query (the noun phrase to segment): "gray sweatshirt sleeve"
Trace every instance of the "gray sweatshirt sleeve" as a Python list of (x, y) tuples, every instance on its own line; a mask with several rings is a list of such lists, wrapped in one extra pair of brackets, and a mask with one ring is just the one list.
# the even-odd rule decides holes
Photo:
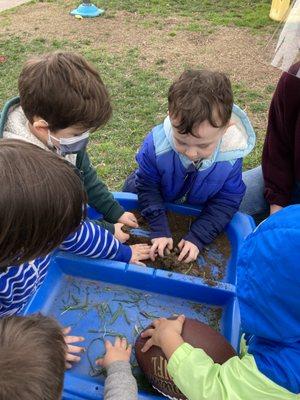
[(104, 394), (104, 400), (138, 400), (138, 395), (137, 384), (135, 379), (132, 374), (131, 369), (130, 363), (125, 361), (116, 361), (111, 364), (107, 369), (107, 377), (105, 381)]

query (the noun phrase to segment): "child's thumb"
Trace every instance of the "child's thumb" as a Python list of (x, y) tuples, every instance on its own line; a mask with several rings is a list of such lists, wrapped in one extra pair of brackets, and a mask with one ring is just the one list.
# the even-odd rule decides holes
[(179, 322), (180, 322), (181, 325), (182, 323), (182, 326), (185, 320), (185, 315), (180, 315), (177, 320)]
[(98, 358), (100, 359), (97, 359), (95, 363), (97, 364), (95, 365), (102, 366), (103, 366), (103, 363), (104, 359), (102, 358)]

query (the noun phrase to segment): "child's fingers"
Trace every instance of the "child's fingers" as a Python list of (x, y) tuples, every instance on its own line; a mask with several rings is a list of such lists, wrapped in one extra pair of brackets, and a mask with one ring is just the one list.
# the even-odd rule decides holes
[(189, 254), (187, 258), (183, 261), (186, 263), (189, 263), (195, 260), (196, 260), (197, 257), (196, 252), (196, 251), (189, 250)]
[(84, 347), (69, 345), (68, 344), (67, 348), (68, 353), (83, 353), (85, 352), (85, 348)]
[(67, 352), (66, 359), (69, 362), (79, 362), (81, 358), (78, 356), (68, 353)]
[(69, 336), (65, 336), (65, 340), (66, 344), (80, 342), (82, 342), (86, 339), (83, 337), (75, 336), (71, 336), (67, 335)]
[(99, 366), (103, 366), (104, 358), (99, 358), (101, 359), (97, 359), (95, 362), (95, 364)]
[(181, 314), (183, 315), (179, 315), (177, 319), (178, 323), (179, 322), (182, 326), (185, 320), (185, 315)]
[(127, 348), (127, 342), (126, 338), (122, 338), (121, 343), (121, 345), (122, 349), (126, 350)]
[(153, 321), (152, 322), (152, 326), (156, 327), (155, 328), (160, 324), (161, 320), (162, 319), (157, 319)]
[(120, 241), (123, 243), (127, 242), (129, 240), (130, 236), (129, 234), (123, 232), (122, 237)]
[(72, 368), (72, 364), (68, 362), (66, 362), (65, 365), (66, 369), (71, 369)]
[(142, 338), (151, 337), (152, 337), (153, 333), (154, 333), (154, 329), (152, 328), (151, 328), (147, 329), (148, 330), (142, 332), (141, 335)]
[(153, 261), (155, 261), (155, 257), (158, 246), (158, 243), (156, 242), (155, 241), (151, 247), (150, 252), (150, 259)]
[(172, 250), (173, 248), (173, 243), (171, 242), (170, 241), (167, 245), (167, 249)]
[(105, 343), (104, 343), (106, 351), (107, 351), (114, 346), (112, 344), (109, 340), (105, 340)]
[(189, 250), (188, 246), (185, 245), (181, 251), (181, 252), (178, 257), (178, 261), (182, 261), (185, 257), (188, 254)]
[(134, 214), (129, 212), (125, 212), (121, 218), (120, 220), (126, 224), (126, 225), (131, 227), (136, 228), (138, 227), (138, 222)]
[(62, 331), (64, 335), (68, 335), (71, 331), (71, 327), (65, 327), (67, 328), (63, 328)]
[(151, 248), (151, 246), (146, 244), (141, 244), (139, 249), (143, 252), (146, 253), (146, 252), (149, 253)]
[(121, 347), (121, 339), (118, 335), (118, 337), (116, 337), (114, 346), (117, 347)]
[(178, 244), (177, 246), (179, 249), (181, 251), (184, 245), (185, 241), (182, 239)]
[(147, 245), (141, 245), (138, 249), (140, 254), (142, 258), (140, 259), (145, 259), (149, 258), (150, 254), (151, 247)]
[(143, 266), (141, 267), (146, 267), (147, 265), (146, 264), (139, 261), (138, 261), (134, 263), (136, 264), (134, 265)]
[(145, 344), (141, 350), (143, 352), (147, 352), (153, 345), (153, 343), (152, 338), (148, 340)]
[(129, 214), (129, 218), (133, 225), (135, 225), (132, 227), (138, 227), (138, 222), (134, 214), (130, 213)]
[(132, 349), (132, 345), (130, 344), (129, 343), (126, 350), (129, 355), (130, 356)]
[(145, 253), (140, 253), (139, 260), (145, 260), (149, 259), (149, 252), (143, 252)]
[(159, 243), (158, 250), (158, 252), (159, 256), (163, 258), (164, 256), (164, 250), (166, 246), (166, 243)]

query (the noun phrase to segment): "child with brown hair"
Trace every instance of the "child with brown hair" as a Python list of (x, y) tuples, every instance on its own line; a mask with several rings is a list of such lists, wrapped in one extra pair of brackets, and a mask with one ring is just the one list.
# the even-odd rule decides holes
[[(63, 384), (64, 380), (66, 348), (61, 328), (55, 320), (41, 315), (34, 315), (27, 317), (7, 317), (0, 319), (0, 396), (1, 400), (21, 399), (26, 400), (60, 400), (62, 396)], [(126, 339), (117, 338), (113, 346), (108, 340), (105, 344), (106, 353), (101, 363), (107, 370), (104, 392), (104, 400), (137, 400), (137, 384), (131, 373), (129, 361), (132, 346), (127, 346)]]
[(172, 250), (173, 240), (168, 224), (164, 202), (187, 203), (201, 208), (200, 216), (191, 224), (190, 230), (178, 244), (180, 252), (178, 259), (187, 263), (195, 260), (203, 247), (213, 241), (224, 229), (238, 209), (245, 191), (245, 186), (242, 180), (242, 159), (253, 149), (255, 142), (255, 134), (249, 120), (244, 112), (233, 104), (233, 96), (230, 82), (227, 76), (221, 73), (204, 70), (187, 70), (170, 87), (168, 97), (169, 114), (161, 124), (153, 128), (144, 141), (136, 157), (138, 169), (128, 177), (122, 190), (137, 193), (142, 214), (150, 224), (152, 241), (151, 258), (154, 259), (156, 252), (163, 258), (165, 249)]
[(25, 64), (20, 74), (18, 83), (20, 98), (14, 98), (6, 103), (1, 114), (0, 125), (0, 137), (25, 140), (46, 150), (51, 150), (64, 157), (74, 165), (80, 171), (88, 197), (88, 203), (103, 215), (104, 221), (95, 221), (114, 234), (119, 241), (124, 242), (130, 237), (121, 230), (123, 224), (133, 227), (137, 227), (137, 222), (134, 214), (125, 211), (108, 190), (106, 186), (98, 177), (96, 171), (91, 164), (86, 149), (90, 133), (105, 125), (110, 118), (112, 111), (109, 94), (99, 74), (94, 67), (85, 60), (81, 55), (65, 52), (57, 52), (31, 58)]
[[(0, 193), (0, 317), (18, 314), (43, 282), (47, 273), (51, 257), (51, 253), (58, 247), (63, 250), (77, 254), (94, 258), (103, 258), (139, 264), (149, 256), (150, 247), (146, 245), (127, 246), (122, 244), (108, 231), (90, 221), (84, 221), (86, 201), (86, 195), (80, 177), (75, 174), (76, 169), (67, 161), (51, 152), (47, 152), (38, 147), (23, 141), (4, 139), (0, 141), (0, 185), (3, 189)], [(80, 348), (75, 348), (70, 344), (77, 339), (70, 338), (66, 340), (70, 345), (70, 352), (80, 352)], [(79, 361), (79, 357), (70, 355), (67, 361)], [(69, 331), (64, 332), (68, 335)]]

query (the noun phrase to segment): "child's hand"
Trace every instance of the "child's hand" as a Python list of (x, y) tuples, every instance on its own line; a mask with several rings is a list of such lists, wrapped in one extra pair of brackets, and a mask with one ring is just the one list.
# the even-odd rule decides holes
[(127, 345), (127, 341), (126, 338), (121, 338), (117, 337), (115, 340), (114, 346), (110, 341), (105, 341), (105, 345), (106, 353), (104, 357), (96, 361), (96, 364), (105, 368), (106, 368), (112, 363), (118, 361), (125, 361), (129, 362), (131, 353), (131, 345)]
[(164, 237), (159, 237), (151, 240), (152, 244), (150, 255), (151, 260), (154, 261), (156, 256), (157, 251), (160, 257), (164, 257), (165, 248), (166, 249), (169, 251), (173, 249), (173, 240), (172, 238)]
[(68, 369), (72, 368), (72, 366), (71, 362), (79, 362), (80, 360), (80, 356), (77, 356), (72, 353), (82, 353), (85, 351), (85, 347), (75, 346), (71, 344), (74, 343), (81, 342), (85, 340), (83, 337), (71, 336), (67, 335), (71, 332), (71, 327), (68, 327), (63, 329), (63, 333), (65, 336), (65, 341), (67, 346), (66, 363), (66, 369)]
[(153, 321), (152, 323), (152, 327), (141, 333), (142, 338), (149, 338), (142, 349), (142, 352), (146, 352), (154, 345), (160, 347), (165, 354), (168, 359), (169, 359), (175, 350), (184, 342), (181, 336), (183, 326), (185, 319), (185, 315), (180, 315), (177, 319), (173, 320), (169, 320), (165, 318), (161, 318)]
[(130, 237), (130, 235), (126, 233), (122, 230), (122, 227), (125, 225), (122, 223), (117, 223), (115, 224), (114, 225), (115, 231), (114, 235), (116, 239), (120, 241), (121, 243), (125, 243)]
[[(199, 250), (198, 247), (191, 242), (190, 242), (183, 239), (179, 242), (178, 246), (180, 253), (178, 257), (178, 261), (182, 261), (182, 260), (186, 263), (188, 263), (196, 260), (199, 254)], [(185, 256), (187, 258), (184, 260)]]
[(137, 228), (138, 227), (138, 223), (136, 218), (134, 214), (130, 212), (124, 212), (122, 216), (119, 218), (118, 222), (133, 228)]
[(139, 261), (149, 259), (150, 255), (150, 246), (146, 244), (137, 244), (135, 245), (131, 245), (130, 247), (132, 251), (132, 256), (130, 260), (130, 262), (138, 265), (145, 266), (145, 264)]

